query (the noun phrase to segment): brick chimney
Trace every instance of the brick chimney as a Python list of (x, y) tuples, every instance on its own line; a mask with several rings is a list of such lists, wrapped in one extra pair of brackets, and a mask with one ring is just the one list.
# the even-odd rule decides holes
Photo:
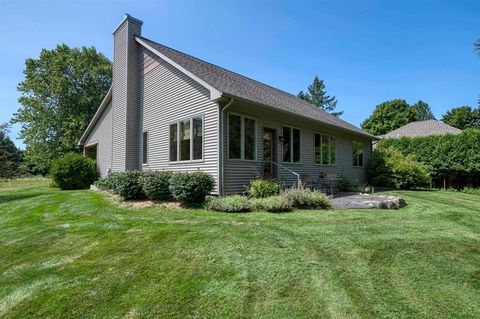
[(141, 36), (141, 29), (143, 22), (125, 13), (125, 17), (118, 27), (113, 31), (114, 43), (112, 96), (112, 171), (120, 171), (139, 168), (139, 163), (138, 152), (140, 140), (139, 115), (139, 98), (138, 89), (139, 75), (138, 64), (139, 44), (135, 41), (135, 36)]

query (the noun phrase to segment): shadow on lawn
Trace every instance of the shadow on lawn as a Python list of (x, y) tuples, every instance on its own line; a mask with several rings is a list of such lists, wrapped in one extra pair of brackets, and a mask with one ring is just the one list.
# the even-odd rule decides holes
[(0, 195), (0, 204), (4, 204), (6, 203), (28, 199), (40, 196), (41, 194), (17, 194), (13, 195)]

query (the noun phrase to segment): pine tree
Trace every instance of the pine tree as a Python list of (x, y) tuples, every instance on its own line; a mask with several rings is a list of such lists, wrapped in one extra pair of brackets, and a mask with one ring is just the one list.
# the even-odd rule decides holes
[(335, 96), (329, 96), (326, 91), (324, 81), (319, 79), (316, 75), (313, 82), (308, 88), (308, 92), (300, 91), (297, 96), (301, 99), (306, 101), (318, 107), (323, 109), (333, 115), (337, 117), (341, 116), (343, 113), (343, 111), (337, 112), (333, 111), (336, 109), (337, 103)]

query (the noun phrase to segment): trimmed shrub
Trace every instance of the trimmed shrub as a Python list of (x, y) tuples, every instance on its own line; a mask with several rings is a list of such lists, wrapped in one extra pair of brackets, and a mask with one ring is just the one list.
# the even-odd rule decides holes
[(248, 188), (247, 189), (247, 195), (248, 193), (251, 197), (258, 198), (262, 198), (279, 194), (281, 187), (278, 183), (275, 182), (270, 180), (257, 179), (251, 181)]
[(373, 158), (369, 165), (369, 173), (372, 178), (372, 184), (376, 186), (393, 187), (403, 189), (410, 189), (415, 188), (428, 187), (430, 182), (430, 167), (415, 160), (413, 156), (403, 154), (399, 151), (393, 148), (378, 148), (374, 150)]
[(348, 178), (344, 177), (341, 177), (336, 183), (336, 189), (341, 192), (351, 192), (355, 191), (355, 187)]
[(287, 200), (291, 202), (293, 207), (300, 208), (309, 208), (326, 209), (330, 207), (330, 201), (329, 197), (325, 194), (319, 191), (313, 191), (309, 189), (295, 188), (290, 188), (283, 192), (282, 194)]
[(123, 172), (116, 173), (114, 177), (113, 190), (114, 193), (119, 195), (126, 200), (135, 199), (141, 199), (145, 198), (145, 194), (144, 194), (141, 181), (141, 177), (143, 176), (143, 172), (138, 170), (131, 170)]
[(169, 188), (174, 198), (182, 202), (187, 203), (199, 203), (204, 201), (206, 196), (213, 190), (214, 186), (214, 180), (212, 176), (203, 172), (193, 172), (195, 173), (182, 172), (174, 173), (170, 179), (170, 184)]
[(62, 190), (85, 189), (89, 187), (97, 178), (96, 166), (95, 161), (76, 153), (68, 153), (57, 159), (52, 162), (52, 166), (50, 171), (54, 184)]
[(231, 196), (221, 197), (210, 198), (207, 202), (206, 208), (217, 211), (228, 212), (249, 212), (252, 208), (248, 198), (244, 196), (236, 195)]
[(172, 172), (162, 171), (145, 171), (141, 178), (141, 182), (143, 191), (148, 199), (166, 201), (172, 199), (172, 195), (169, 188), (170, 184), (169, 180), (172, 176)]
[(288, 212), (293, 210), (293, 206), (291, 201), (285, 197), (280, 195), (272, 196), (261, 198), (256, 198), (251, 200), (253, 208), (257, 210), (264, 210), (270, 212)]

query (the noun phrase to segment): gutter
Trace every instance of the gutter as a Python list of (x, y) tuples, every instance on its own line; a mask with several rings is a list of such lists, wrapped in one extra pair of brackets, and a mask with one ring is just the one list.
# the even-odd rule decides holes
[(219, 195), (223, 195), (224, 191), (224, 160), (225, 156), (224, 151), (224, 133), (225, 111), (233, 104), (234, 100), (233, 96), (228, 103), (222, 108), (220, 108), (220, 123), (219, 128), (220, 126), (219, 132), (220, 136), (219, 141), (220, 141), (219, 150), (219, 164), (220, 168), (219, 177), (219, 186), (218, 184), (219, 191)]

